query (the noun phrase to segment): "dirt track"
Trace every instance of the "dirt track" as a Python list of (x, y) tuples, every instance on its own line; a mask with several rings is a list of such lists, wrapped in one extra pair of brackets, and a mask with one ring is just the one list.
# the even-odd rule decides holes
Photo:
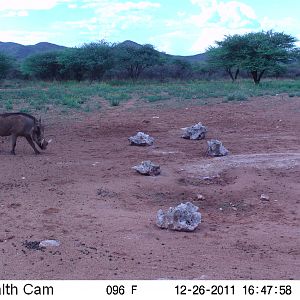
[[(58, 124), (54, 114), (47, 117), (47, 137), (55, 140), (41, 156), (35, 156), (28, 143), (19, 138), (16, 150), (17, 156), (9, 156), (10, 145), (6, 139), (1, 138), (0, 151), (1, 166), (0, 187), (0, 279), (300, 279), (299, 221), (300, 181), (300, 98), (266, 97), (245, 102), (171, 109), (166, 106), (158, 109), (145, 105), (138, 116), (130, 105), (112, 108), (100, 113), (77, 115), (67, 121), (60, 118)], [(175, 232), (160, 229), (154, 225), (157, 209), (166, 209), (188, 200), (199, 206), (203, 221), (193, 233)], [(227, 158), (205, 158), (206, 141), (192, 141), (181, 139), (181, 128), (200, 122), (205, 124), (209, 131), (206, 139), (216, 138), (221, 140), (230, 153)], [(159, 177), (143, 177), (130, 168), (147, 158), (161, 165), (162, 173)], [(153, 147), (130, 147), (127, 138), (139, 130), (151, 134), (156, 140)], [(62, 246), (42, 250), (27, 249), (24, 245), (25, 241), (39, 241), (46, 239), (58, 239)], [(269, 195), (270, 201), (262, 201), (259, 196), (264, 193)], [(197, 199), (198, 194), (205, 195), (204, 201)], [(212, 179), (202, 179), (208, 176)]]

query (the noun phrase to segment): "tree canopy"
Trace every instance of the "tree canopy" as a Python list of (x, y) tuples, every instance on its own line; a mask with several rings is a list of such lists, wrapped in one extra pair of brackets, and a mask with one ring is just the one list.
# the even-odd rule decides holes
[(232, 36), (228, 36), (222, 41), (216, 41), (217, 47), (209, 47), (207, 52), (208, 56), (208, 62), (212, 67), (216, 69), (223, 68), (229, 75), (233, 82), (236, 80), (241, 66), (241, 56), (240, 49), (243, 43), (242, 36), (238, 35), (234, 35)]
[(114, 65), (114, 59), (113, 55), (112, 48), (108, 43), (104, 41), (94, 43), (86, 44), (85, 43), (81, 49), (81, 53), (83, 58), (86, 72), (86, 76), (91, 80), (101, 80), (106, 72), (111, 69)]
[(122, 72), (126, 72), (126, 77), (133, 79), (138, 79), (142, 72), (147, 68), (159, 63), (160, 55), (158, 51), (156, 51), (152, 45), (135, 46), (129, 45), (112, 45), (104, 41), (101, 41), (82, 45), (84, 46), (77, 48), (71, 48), (61, 51), (36, 54), (29, 57), (23, 62), (22, 67), (23, 74), (28, 75), (34, 78), (46, 80), (75, 80), (79, 81), (84, 80), (102, 80), (105, 74), (114, 68), (115, 73)]
[(0, 80), (5, 78), (9, 71), (13, 66), (13, 59), (10, 57), (4, 54), (0, 53)]
[(274, 69), (279, 68), (281, 64), (285, 64), (291, 62), (295, 57), (298, 51), (298, 50), (295, 44), (296, 40), (295, 38), (289, 35), (282, 33), (270, 31), (265, 32), (263, 31), (256, 33), (249, 33), (242, 35), (227, 36), (223, 41), (216, 42), (217, 46), (209, 48), (208, 52), (209, 56), (209, 62), (213, 65), (225, 68), (230, 75), (232, 80), (236, 79), (232, 74), (232, 68), (236, 68), (237, 71), (241, 68), (249, 72), (254, 80), (255, 84), (259, 84), (262, 77), (266, 71), (274, 72)]
[(54, 79), (58, 80), (60, 77), (60, 71), (61, 67), (58, 60), (59, 52), (47, 52), (45, 53), (41, 53), (33, 55), (27, 58), (22, 65), (22, 70), (23, 74), (28, 75), (34, 78), (46, 80), (54, 80)]
[(119, 44), (115, 48), (115, 52), (116, 62), (119, 68), (125, 69), (130, 78), (134, 80), (138, 79), (142, 72), (147, 68), (155, 65), (160, 62), (160, 56), (159, 52), (155, 50), (153, 46), (148, 44), (140, 46), (141, 45), (135, 46), (131, 46)]
[[(278, 77), (286, 74), (287, 70), (289, 76), (299, 76), (299, 49), (295, 46), (296, 38), (286, 34), (271, 31), (261, 32), (226, 36), (224, 40), (216, 42), (216, 46), (209, 48), (207, 52), (202, 55), (201, 61), (192, 57), (173, 56), (157, 51), (151, 44), (141, 45), (129, 41), (118, 44), (111, 44), (103, 40), (98, 42), (89, 43), (79, 47), (58, 51), (32, 55), (22, 62), (22, 74), (33, 78), (45, 80), (85, 80), (128, 79), (136, 80), (140, 78), (147, 78), (164, 80), (168, 78), (176, 79), (223, 78), (228, 73), (233, 82), (240, 76), (251, 76), (257, 85), (265, 74)], [(0, 56), (0, 78), (6, 75), (11, 62), (6, 56)], [(289, 62), (293, 69), (290, 71)]]

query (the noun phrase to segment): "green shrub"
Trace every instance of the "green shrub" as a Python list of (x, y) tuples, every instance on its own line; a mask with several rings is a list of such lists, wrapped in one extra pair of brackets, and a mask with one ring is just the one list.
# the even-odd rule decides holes
[(116, 98), (112, 99), (109, 100), (111, 106), (119, 106), (120, 102), (120, 100)]
[(23, 113), (30, 113), (30, 109), (28, 108), (21, 108), (19, 111)]
[(222, 102), (238, 101), (244, 101), (248, 99), (248, 98), (245, 94), (241, 93), (231, 93), (233, 94), (229, 94), (226, 98), (226, 99), (227, 100)]
[(12, 100), (6, 100), (5, 105), (4, 106), (6, 110), (13, 110), (13, 104)]
[(126, 86), (128, 85), (128, 81), (122, 80), (111, 80), (107, 83), (109, 83), (109, 85), (114, 86)]
[(163, 95), (149, 95), (145, 96), (145, 99), (149, 102), (154, 102), (168, 99), (168, 97)]
[(125, 93), (118, 94), (114, 93), (110, 94), (108, 94), (103, 97), (110, 102), (111, 106), (117, 106), (121, 103), (120, 102), (128, 100), (132, 97), (131, 96)]
[(228, 101), (234, 101), (235, 99), (235, 95), (233, 94), (229, 95), (226, 97), (227, 102)]

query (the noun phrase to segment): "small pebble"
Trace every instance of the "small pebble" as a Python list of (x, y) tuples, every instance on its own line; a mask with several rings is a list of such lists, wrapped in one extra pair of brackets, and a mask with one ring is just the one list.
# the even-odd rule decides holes
[(269, 199), (270, 199), (268, 195), (264, 194), (261, 194), (260, 199), (264, 201), (269, 201)]
[(56, 240), (44, 240), (39, 243), (39, 247), (56, 247), (60, 246), (60, 242)]
[(205, 200), (205, 197), (201, 194), (197, 194), (197, 199), (200, 200)]

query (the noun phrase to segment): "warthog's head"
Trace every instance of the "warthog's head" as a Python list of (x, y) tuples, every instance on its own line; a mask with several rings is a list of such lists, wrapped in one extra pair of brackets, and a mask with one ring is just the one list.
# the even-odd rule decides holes
[(46, 149), (48, 145), (52, 140), (46, 141), (44, 137), (44, 127), (41, 122), (41, 118), (38, 119), (34, 127), (32, 138), (41, 149), (44, 150)]

